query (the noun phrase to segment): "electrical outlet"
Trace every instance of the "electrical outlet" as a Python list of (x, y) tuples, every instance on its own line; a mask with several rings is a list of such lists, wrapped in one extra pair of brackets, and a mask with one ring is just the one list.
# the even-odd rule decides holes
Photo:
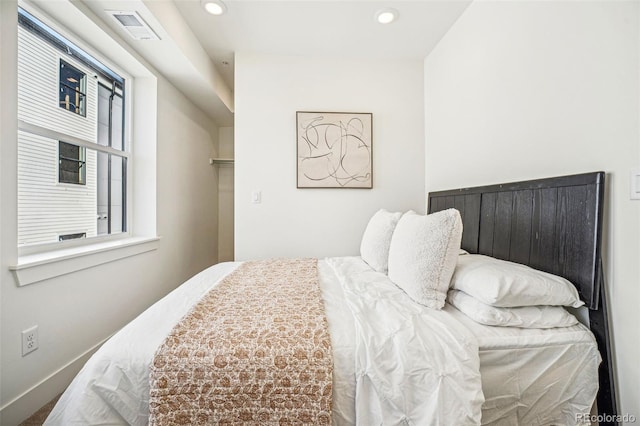
[(38, 325), (32, 327), (21, 332), (22, 336), (22, 357), (33, 351), (38, 349)]
[(630, 199), (633, 200), (640, 200), (640, 168), (632, 170), (630, 176), (631, 180), (630, 185), (631, 192)]

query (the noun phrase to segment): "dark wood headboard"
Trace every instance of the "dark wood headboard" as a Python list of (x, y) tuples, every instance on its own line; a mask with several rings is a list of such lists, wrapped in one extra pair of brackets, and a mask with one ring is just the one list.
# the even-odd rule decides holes
[(469, 252), (486, 255), (523, 264), (564, 277), (575, 285), (589, 310), (590, 327), (596, 338), (603, 361), (599, 371), (600, 388), (597, 401), (599, 414), (617, 415), (606, 298), (603, 283), (601, 252), (605, 172), (594, 172), (582, 174), (486, 186), (440, 191), (429, 193), (428, 213), (432, 213), (450, 208), (459, 209), (463, 222), (462, 248)]

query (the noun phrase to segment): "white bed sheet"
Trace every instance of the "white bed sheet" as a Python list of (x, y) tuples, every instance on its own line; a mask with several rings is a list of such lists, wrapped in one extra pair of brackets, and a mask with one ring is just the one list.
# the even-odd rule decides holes
[(485, 399), (482, 409), (482, 424), (503, 425), (524, 425), (577, 424), (577, 413), (589, 413), (598, 389), (598, 366), (601, 359), (594, 336), (588, 328), (581, 324), (569, 327), (546, 329), (531, 329), (489, 326), (476, 323), (448, 303), (444, 308), (470, 330), (478, 340), (483, 391)]
[(354, 341), (353, 364), (355, 376), (355, 425), (454, 425), (459, 426), (479, 424), (481, 419), (482, 394), (477, 341), (472, 334), (448, 312), (431, 309), (416, 303), (403, 291), (391, 282), (387, 275), (375, 271), (359, 258), (331, 258), (326, 260), (340, 282), (348, 310), (353, 318), (353, 329), (349, 337)]
[(184, 316), (195, 302), (222, 278), (235, 269), (240, 263), (222, 263), (201, 272), (170, 293), (145, 311), (106, 342), (88, 361), (61, 397), (44, 424), (64, 426), (79, 425), (144, 425), (148, 424), (149, 382), (149, 366), (156, 350), (180, 318)]
[[(482, 399), (477, 342), (474, 337), (447, 312), (433, 311), (415, 304), (384, 275), (371, 270), (360, 258), (330, 258), (319, 262), (320, 283), (325, 303), (334, 353), (334, 381), (333, 424), (383, 424), (478, 424), (480, 420)], [(148, 369), (157, 348), (172, 328), (201, 296), (237, 267), (240, 263), (223, 263), (212, 267), (195, 276), (144, 312), (105, 343), (87, 363), (54, 407), (44, 425), (147, 425), (149, 392)], [(398, 351), (408, 340), (420, 350)], [(424, 356), (425, 351), (431, 352), (431, 358)]]

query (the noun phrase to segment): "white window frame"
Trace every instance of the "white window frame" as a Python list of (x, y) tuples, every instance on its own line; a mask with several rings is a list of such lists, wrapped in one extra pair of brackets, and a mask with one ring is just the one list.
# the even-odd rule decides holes
[[(134, 217), (134, 194), (140, 194), (141, 190), (134, 187), (134, 180), (143, 180), (155, 190), (155, 164), (151, 167), (145, 165), (144, 170), (135, 174), (135, 159), (133, 154), (135, 150), (133, 117), (136, 109), (134, 103), (136, 79), (104, 55), (73, 35), (68, 29), (26, 1), (20, 1), (19, 6), (77, 46), (125, 79), (124, 92), (124, 106), (125, 110), (124, 125), (124, 150), (119, 150), (97, 144), (18, 120), (18, 129), (93, 149), (98, 145), (100, 151), (127, 158), (126, 165), (126, 215), (127, 231), (119, 233), (65, 241), (21, 246), (17, 248), (17, 262), (8, 268), (13, 271), (19, 286), (30, 284), (109, 262), (157, 249), (160, 239), (155, 232), (155, 206), (143, 209), (145, 216)], [(121, 46), (136, 62), (136, 67), (141, 67), (146, 71), (140, 83), (141, 90), (146, 93), (153, 89), (152, 95), (156, 101), (156, 77), (125, 46)], [(156, 117), (154, 111), (152, 117), (144, 116), (144, 126), (154, 126), (145, 143), (155, 153)], [(144, 226), (143, 234), (135, 232), (135, 223), (143, 224), (152, 223)], [(69, 62), (68, 58), (58, 55), (60, 59)], [(139, 137), (142, 125), (135, 133)]]

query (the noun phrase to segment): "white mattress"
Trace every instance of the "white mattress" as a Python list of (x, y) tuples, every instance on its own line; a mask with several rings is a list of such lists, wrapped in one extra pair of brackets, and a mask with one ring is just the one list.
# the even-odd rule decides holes
[(546, 329), (531, 329), (488, 326), (477, 323), (447, 303), (445, 309), (470, 330), (477, 339), (480, 352), (480, 368), (485, 399), (482, 409), (482, 424), (503, 425), (523, 425), (576, 424), (576, 413), (589, 412), (598, 388), (598, 366), (601, 360), (593, 334), (582, 324), (569, 327)]

